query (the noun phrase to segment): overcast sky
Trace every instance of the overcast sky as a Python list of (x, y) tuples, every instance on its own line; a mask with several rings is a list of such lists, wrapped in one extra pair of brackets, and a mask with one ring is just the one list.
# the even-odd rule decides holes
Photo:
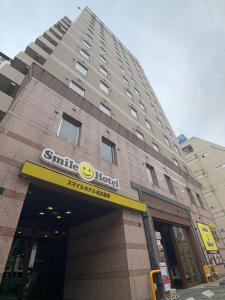
[(89, 6), (96, 14), (139, 60), (176, 134), (183, 132), (189, 137), (196, 136), (225, 146), (225, 8), (225, 0), (109, 0), (76, 1), (68, 0), (0, 0), (0, 51), (13, 58), (19, 51), (24, 50), (27, 44), (31, 42), (64, 15), (68, 16), (74, 21), (79, 14), (78, 5), (82, 8)]

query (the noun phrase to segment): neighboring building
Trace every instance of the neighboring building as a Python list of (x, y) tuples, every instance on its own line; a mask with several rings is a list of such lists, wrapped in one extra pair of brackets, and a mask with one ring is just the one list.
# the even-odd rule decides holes
[(193, 137), (181, 145), (184, 156), (188, 164), (192, 171), (194, 176), (202, 185), (202, 189), (205, 201), (206, 201), (208, 206), (214, 217), (224, 244), (225, 244), (225, 201), (224, 197), (225, 193), (225, 147), (221, 146), (199, 138)]
[[(0, 107), (2, 119), (0, 125), (1, 142), (0, 149), (0, 274), (2, 278), (0, 297), (21, 299), (25, 293), (31, 299), (150, 299), (149, 270), (157, 268), (160, 261), (166, 261), (173, 287), (188, 287), (203, 282), (202, 267), (213, 259), (218, 266), (219, 273), (224, 275), (224, 267), (214, 240), (211, 236), (201, 239), (200, 232), (209, 230), (206, 224), (215, 223), (212, 215), (202, 201), (201, 184), (191, 176), (178, 148), (178, 143), (171, 127), (138, 61), (101, 21), (94, 14), (88, 7), (73, 24), (66, 16), (39, 37), (0, 70)], [(209, 249), (206, 242), (210, 243)]]

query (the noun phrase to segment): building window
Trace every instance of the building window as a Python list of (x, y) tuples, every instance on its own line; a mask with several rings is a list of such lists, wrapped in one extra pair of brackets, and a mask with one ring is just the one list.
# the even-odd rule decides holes
[(131, 107), (130, 110), (131, 110), (131, 114), (134, 118), (138, 119), (138, 115), (136, 110), (135, 109)]
[(65, 114), (63, 114), (63, 116), (61, 120), (57, 136), (64, 140), (69, 141), (77, 146), (80, 127), (81, 124), (77, 121), (71, 117)]
[(103, 75), (107, 77), (108, 76), (108, 72), (104, 67), (100, 66), (100, 71)]
[(154, 143), (152, 144), (154, 149), (155, 150), (158, 152), (159, 152), (159, 146), (157, 144)]
[(83, 43), (86, 47), (90, 49), (91, 47), (90, 43), (88, 41), (84, 40)]
[(132, 93), (128, 90), (127, 89), (126, 94), (131, 100), (133, 98)]
[(161, 120), (157, 119), (158, 124), (162, 127), (162, 123)]
[(85, 66), (78, 62), (77, 61), (75, 67), (82, 75), (86, 76), (88, 72), (88, 70)]
[(86, 37), (89, 42), (92, 41), (92, 37), (88, 34), (86, 34)]
[(140, 131), (136, 130), (136, 133), (137, 137), (143, 141), (144, 141), (144, 136)]
[(179, 153), (179, 150), (177, 146), (175, 145), (174, 145), (176, 152)]
[(135, 87), (135, 90), (136, 94), (140, 96), (140, 94), (139, 89), (138, 91)]
[(167, 183), (168, 189), (169, 187), (169, 191), (173, 194), (176, 194), (175, 191), (172, 180), (171, 179), (168, 175), (164, 174), (165, 179)]
[(147, 169), (148, 178), (152, 185), (153, 184), (154, 184), (158, 186), (158, 180), (156, 175), (155, 168), (148, 164), (146, 164), (146, 171)]
[(100, 50), (104, 53), (106, 53), (106, 50), (102, 47), (100, 47)]
[(186, 189), (190, 199), (193, 204), (196, 204), (194, 197), (191, 190), (189, 190), (191, 189), (187, 187)]
[(102, 159), (106, 160), (107, 161), (112, 164), (112, 163), (116, 163), (115, 146), (115, 144), (103, 137), (102, 140), (101, 151), (101, 155)]
[(100, 60), (104, 63), (106, 64), (107, 62), (106, 58), (102, 55), (100, 55)]
[(166, 137), (164, 137), (165, 141), (168, 146), (170, 146), (170, 143), (168, 138)]
[(72, 80), (70, 83), (70, 88), (77, 92), (80, 96), (84, 97), (85, 95), (85, 90), (74, 82)]
[(90, 56), (85, 50), (81, 49), (80, 52), (80, 53), (85, 59), (89, 61), (90, 57)]
[(138, 103), (140, 104), (140, 108), (144, 111), (145, 111), (145, 107), (143, 103), (142, 102)]
[(166, 128), (167, 131), (170, 136), (171, 134), (171, 132), (169, 128)]
[(200, 205), (203, 210), (204, 208), (204, 206), (203, 201), (198, 193), (196, 193), (196, 196)]
[(111, 109), (110, 109), (106, 106), (104, 104), (100, 104), (100, 110), (110, 117), (111, 117)]
[(173, 161), (176, 166), (179, 167), (179, 164), (177, 160), (173, 158)]
[(124, 77), (123, 76), (123, 81), (128, 85), (129, 84), (128, 80)]
[(109, 88), (106, 84), (101, 81), (100, 82), (100, 89), (105, 93), (108, 95), (109, 95)]
[(151, 106), (153, 110), (153, 111), (157, 111), (156, 110), (154, 105), (151, 105)]
[(150, 130), (152, 129), (151, 123), (147, 120), (145, 120), (146, 127)]

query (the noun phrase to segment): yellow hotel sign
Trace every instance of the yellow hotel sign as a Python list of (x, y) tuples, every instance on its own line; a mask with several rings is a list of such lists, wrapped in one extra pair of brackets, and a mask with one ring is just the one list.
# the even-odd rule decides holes
[(68, 176), (56, 171), (28, 161), (26, 161), (23, 166), (21, 170), (21, 175), (26, 176), (60, 186), (64, 188), (94, 197), (111, 203), (120, 205), (129, 208), (142, 212), (146, 212), (147, 208), (145, 204), (136, 200), (125, 197), (109, 191), (89, 183), (86, 183), (73, 177)]
[(215, 241), (210, 228), (209, 225), (204, 224), (202, 223), (198, 223), (197, 221), (197, 225), (202, 239), (206, 250), (208, 252), (218, 252), (218, 248)]

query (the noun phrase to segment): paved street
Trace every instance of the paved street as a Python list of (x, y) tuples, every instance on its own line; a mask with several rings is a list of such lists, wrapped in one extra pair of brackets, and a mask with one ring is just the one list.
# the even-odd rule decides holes
[(199, 300), (204, 299), (221, 300), (225, 300), (225, 286), (220, 286), (219, 283), (221, 280), (214, 283), (207, 285), (206, 284), (198, 286), (193, 288), (177, 291), (177, 293), (179, 296), (178, 300)]

